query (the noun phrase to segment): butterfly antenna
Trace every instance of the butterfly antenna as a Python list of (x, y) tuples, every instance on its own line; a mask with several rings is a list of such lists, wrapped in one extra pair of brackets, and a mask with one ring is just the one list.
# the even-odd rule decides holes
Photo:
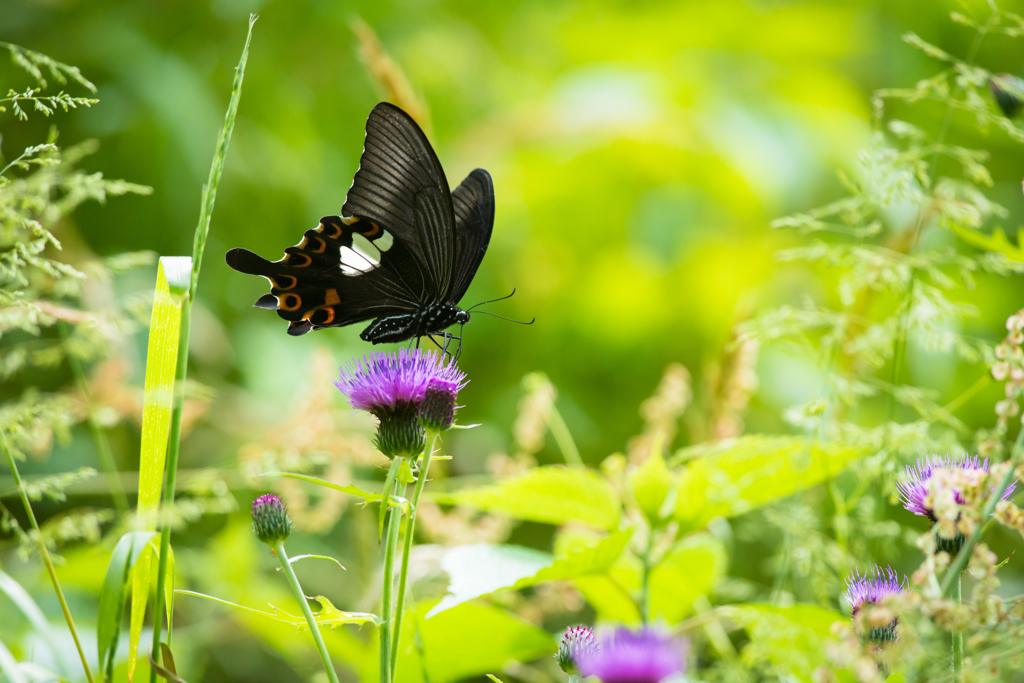
[(521, 321), (505, 317), (492, 313), (484, 311), (478, 311), (478, 314), (483, 314), (487, 315), (511, 322), (524, 325), (531, 325), (535, 322), (536, 318), (534, 318), (527, 322), (525, 321)]
[(511, 298), (516, 292), (515, 287), (510, 294), (506, 296), (487, 301), (481, 302), (473, 306), (466, 311), (469, 312), (480, 306), (487, 304), (492, 303)]

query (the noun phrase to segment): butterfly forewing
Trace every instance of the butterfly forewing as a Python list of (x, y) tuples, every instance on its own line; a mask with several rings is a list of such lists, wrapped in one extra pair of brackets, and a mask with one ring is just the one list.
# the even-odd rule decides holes
[(446, 300), (452, 303), (458, 303), (466, 292), (480, 264), (488, 246), (493, 226), (495, 210), (494, 193), (492, 180), (488, 172), (482, 169), (476, 169), (453, 191), (452, 196), (456, 227), (455, 258), (451, 288)]
[(392, 232), (396, 240), (404, 242), (425, 266), (427, 286), (422, 293), (424, 302), (439, 299), (449, 291), (454, 257), (454, 218), (450, 191), (443, 169), (421, 129), (406, 113), (389, 103), (380, 103), (372, 111), (367, 122), (364, 148), (359, 167), (342, 209), (345, 215), (365, 217)]

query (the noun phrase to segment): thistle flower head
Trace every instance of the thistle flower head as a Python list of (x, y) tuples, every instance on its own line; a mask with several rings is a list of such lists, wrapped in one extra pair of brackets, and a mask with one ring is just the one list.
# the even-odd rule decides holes
[[(972, 457), (965, 455), (955, 457), (947, 456), (932, 456), (918, 460), (914, 466), (906, 466), (904, 477), (897, 484), (900, 498), (907, 510), (917, 515), (928, 517), (934, 524), (938, 519), (934, 505), (935, 484), (941, 484), (944, 489), (947, 483), (959, 477), (965, 480), (970, 477), (983, 476), (988, 473), (989, 466), (988, 459), (982, 460), (977, 456)], [(966, 502), (960, 489), (953, 484), (947, 493), (951, 495), (956, 504), (961, 505)], [(1015, 489), (1015, 484), (1010, 484), (1002, 494), (1003, 499), (1009, 497)]]
[(1013, 118), (1020, 114), (1024, 106), (1024, 80), (1013, 75), (1004, 73), (993, 75), (990, 79), (989, 85), (998, 106), (1007, 118)]
[(674, 640), (669, 636), (648, 628), (635, 632), (620, 628), (602, 640), (599, 647), (581, 655), (578, 662), (580, 672), (586, 676), (595, 676), (605, 683), (658, 683), (683, 672), (685, 667), (684, 658), (687, 643)]
[(354, 408), (372, 413), (380, 422), (376, 439), (377, 448), (388, 457), (409, 456), (421, 452), (425, 442), (425, 432), (417, 416), (431, 385), (446, 387), (454, 394), (466, 384), (466, 377), (452, 361), (442, 359), (438, 353), (420, 350), (401, 349), (396, 353), (378, 352), (369, 354), (349, 367), (342, 367), (340, 379), (334, 384)]
[(436, 378), (431, 381), (426, 390), (418, 412), (419, 421), (424, 428), (436, 432), (446, 431), (450, 429), (454, 422), (457, 395), (462, 386), (457, 382)]
[(280, 498), (274, 494), (265, 494), (257, 498), (252, 504), (252, 513), (253, 531), (260, 541), (272, 547), (286, 540), (290, 534), (291, 522), (284, 505)]
[(579, 673), (578, 662), (589, 655), (599, 647), (593, 631), (590, 627), (580, 625), (569, 628), (563, 633), (556, 656), (557, 663), (564, 673), (572, 675)]
[[(850, 605), (855, 618), (865, 606), (878, 605), (885, 597), (902, 594), (908, 590), (908, 581), (906, 577), (901, 582), (896, 572), (890, 568), (875, 568), (874, 572), (862, 575), (857, 570), (846, 579), (847, 589), (843, 596)], [(867, 634), (867, 638), (877, 643), (888, 642), (896, 639), (897, 617), (893, 616), (892, 620), (871, 628)]]

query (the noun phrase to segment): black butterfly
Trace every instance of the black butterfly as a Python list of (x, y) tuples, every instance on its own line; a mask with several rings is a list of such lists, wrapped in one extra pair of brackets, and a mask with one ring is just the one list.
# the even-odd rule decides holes
[(426, 335), (441, 334), (452, 324), (468, 322), (470, 314), (457, 306), (473, 278), (486, 251), (492, 231), (495, 210), (493, 185), (489, 172), (477, 168), (452, 192), (432, 147), (419, 126), (402, 109), (382, 101), (368, 116), (363, 154), (340, 216), (324, 216), (316, 228), (307, 231), (299, 245), (287, 248), (283, 259), (272, 263), (241, 247), (230, 250), (225, 257), (230, 268), (269, 279), (272, 292), (260, 298), (254, 306), (274, 310), (289, 323), (288, 334), (300, 335), (312, 330), (374, 320), (360, 335), (363, 340), (376, 343), (399, 342)]

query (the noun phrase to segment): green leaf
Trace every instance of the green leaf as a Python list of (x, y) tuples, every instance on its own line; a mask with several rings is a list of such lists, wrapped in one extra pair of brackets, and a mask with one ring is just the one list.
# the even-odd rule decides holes
[(842, 470), (852, 461), (864, 454), (864, 449), (844, 444), (824, 444), (810, 438), (781, 436), (771, 437), (758, 435), (741, 437), (709, 446), (699, 446), (685, 449), (676, 456), (675, 461), (689, 461), (682, 473), (676, 492), (675, 518), (687, 528), (703, 528), (709, 520), (717, 516), (731, 517), (830, 479)]
[[(155, 515), (160, 502), (171, 417), (173, 392), (183, 300), (172, 297), (165, 271), (165, 260), (161, 259), (158, 269), (158, 275), (150, 327), (143, 404), (138, 503), (138, 514), (146, 530), (154, 529)], [(138, 645), (144, 619), (149, 591), (151, 554), (146, 553), (134, 564), (132, 581), (130, 645), (127, 675), (132, 678), (136, 664)]]
[(587, 553), (593, 552), (595, 556), (603, 555), (606, 562), (594, 563), (595, 573), (585, 573), (574, 579), (574, 585), (580, 591), (602, 620), (631, 624), (640, 623), (640, 613), (632, 594), (640, 591), (642, 571), (639, 561), (631, 555), (622, 553), (633, 534), (633, 529), (624, 529), (603, 539), (595, 539), (592, 534), (575, 530), (562, 531), (556, 539), (556, 553), (561, 557), (570, 558), (579, 552)]
[(425, 618), (429, 619), (446, 610), (472, 599), (514, 586), (520, 580), (533, 577), (542, 569), (549, 567), (554, 559), (549, 554), (516, 545), (498, 545), (479, 543), (450, 548), (441, 559), (441, 568), (449, 574), (449, 593), (427, 613)]
[(164, 270), (170, 294), (174, 299), (179, 300), (187, 294), (191, 285), (192, 258), (188, 256), (178, 256), (176, 257), (161, 257), (159, 261)]
[(617, 526), (621, 511), (617, 496), (607, 481), (593, 471), (578, 467), (546, 466), (533, 469), (522, 475), (491, 486), (467, 489), (434, 496), (434, 500), (443, 504), (461, 505), (506, 515), (519, 519), (555, 524), (574, 522), (610, 530)]
[(724, 575), (727, 569), (727, 554), (720, 541), (709, 534), (703, 533), (686, 537), (676, 544), (650, 573), (650, 612), (653, 617), (663, 619), (670, 624), (676, 624), (689, 614), (697, 597), (710, 594), (718, 580)]
[(1024, 262), (1024, 248), (1014, 244), (1008, 239), (1002, 228), (996, 227), (991, 235), (985, 235), (977, 231), (954, 224), (949, 224), (949, 228), (964, 241), (980, 249), (1003, 254), (1011, 261)]
[(652, 526), (657, 526), (663, 519), (662, 511), (667, 498), (674, 488), (673, 476), (666, 465), (659, 446), (653, 449), (649, 457), (629, 477), (629, 484), (632, 495), (641, 511)]
[(335, 558), (328, 556), (320, 555), (306, 554), (304, 555), (295, 556), (289, 558), (289, 564), (293, 564), (298, 561), (304, 559), (320, 559), (330, 561), (336, 563), (343, 571), (346, 568)]
[(741, 654), (744, 664), (749, 667), (766, 664), (772, 677), (793, 678), (810, 683), (815, 668), (828, 663), (825, 653), (824, 642), (830, 635), (832, 623), (846, 619), (838, 612), (807, 604), (799, 604), (788, 607), (779, 607), (763, 604), (749, 604), (724, 609), (725, 613), (746, 629), (751, 640), (744, 648)]
[[(312, 476), (293, 473), (279, 472), (269, 472), (258, 476), (278, 476), (305, 481), (361, 498), (366, 504), (382, 500), (382, 494), (369, 492), (353, 485), (339, 485)], [(392, 495), (388, 501), (389, 507), (399, 507), (404, 514), (408, 515), (411, 508), (409, 501), (405, 498)]]
[(28, 683), (21, 670), (18, 663), (10, 651), (0, 639), (0, 669), (6, 677), (9, 683)]
[[(353, 624), (378, 623), (378, 617), (370, 613), (339, 611), (325, 596), (315, 596), (314, 600), (321, 604), (321, 610), (312, 613), (318, 625), (335, 627), (346, 624)], [(303, 615), (295, 616), (271, 605), (273, 612), (266, 612), (200, 593), (186, 590), (177, 590), (176, 593), (197, 597), (228, 606), (254, 614), (260, 615), (277, 621), (293, 625), (300, 631), (307, 629), (308, 625)]]
[(445, 553), (440, 566), (449, 574), (449, 593), (426, 614), (428, 619), (443, 611), (462, 603), (504, 589), (519, 589), (548, 581), (565, 580), (607, 572), (619, 557), (631, 538), (634, 529), (628, 528), (602, 538), (591, 544), (573, 548), (565, 556), (553, 557), (546, 553), (514, 545), (495, 545), (483, 543), (455, 547)]
[(424, 665), (432, 683), (445, 683), (483, 675), (489, 672), (503, 669), (509, 662), (527, 662), (556, 652), (557, 643), (554, 637), (499, 608), (475, 602), (466, 602), (425, 620), (423, 616), (429, 609), (430, 603), (419, 605), (413, 618), (405, 620), (400, 647), (401, 660), (398, 669), (398, 683), (417, 683), (423, 680), (421, 663), (414, 643), (416, 622), (420, 624)]
[(59, 667), (67, 679), (69, 677), (54, 641), (53, 635), (50, 625), (42, 611), (25, 589), (16, 580), (0, 570), (0, 592), (6, 594), (28, 620), (36, 631), (46, 643)]
[(154, 531), (137, 531), (124, 534), (119, 540), (115, 547), (108, 564), (103, 586), (100, 594), (97, 624), (97, 640), (100, 670), (111, 672), (126, 598), (125, 592), (131, 571), (144, 551), (156, 535)]

